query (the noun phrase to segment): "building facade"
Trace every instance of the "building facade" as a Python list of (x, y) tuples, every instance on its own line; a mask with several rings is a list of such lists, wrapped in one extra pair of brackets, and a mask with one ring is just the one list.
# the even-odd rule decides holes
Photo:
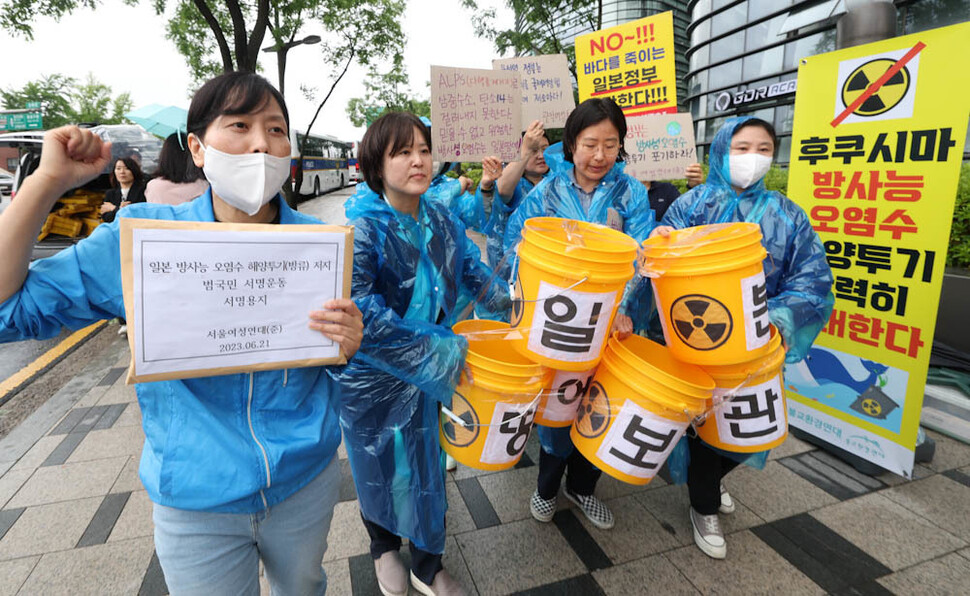
[[(836, 50), (836, 22), (846, 11), (844, 0), (692, 0), (688, 5), (691, 20), (688, 30), (690, 47), (687, 51), (688, 67), (686, 78), (687, 94), (682, 103), (687, 105), (694, 120), (699, 157), (703, 158), (718, 129), (731, 116), (752, 115), (773, 123), (779, 136), (777, 162), (789, 162), (798, 63), (801, 58)], [(970, 20), (970, 0), (896, 0), (898, 36)]]

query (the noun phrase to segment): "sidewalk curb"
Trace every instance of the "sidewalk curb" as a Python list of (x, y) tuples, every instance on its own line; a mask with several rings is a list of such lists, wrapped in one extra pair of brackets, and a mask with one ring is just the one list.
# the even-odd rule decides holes
[(107, 325), (107, 321), (102, 320), (75, 332), (16, 373), (0, 383), (0, 408), (4, 405), (25, 387), (61, 361)]

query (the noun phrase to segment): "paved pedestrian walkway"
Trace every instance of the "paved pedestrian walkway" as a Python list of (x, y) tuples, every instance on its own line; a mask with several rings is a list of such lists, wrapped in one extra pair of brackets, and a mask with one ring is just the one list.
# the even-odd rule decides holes
[[(527, 501), (535, 486), (538, 446), (533, 437), (519, 466), (506, 472), (486, 473), (464, 468), (449, 474), (446, 565), (473, 594), (788, 594), (967, 593), (970, 571), (970, 447), (931, 432), (938, 444), (934, 462), (916, 468), (916, 479), (908, 482), (891, 474), (867, 477), (793, 437), (774, 452), (764, 472), (743, 467), (730, 475), (726, 484), (738, 504), (736, 513), (724, 517), (729, 551), (726, 561), (712, 561), (693, 546), (687, 511), (686, 491), (659, 478), (645, 488), (632, 487), (604, 477), (597, 493), (612, 506), (617, 522), (611, 531), (597, 530), (563, 500), (553, 522), (541, 525), (530, 517)], [(124, 384), (128, 347), (120, 338), (0, 443), (0, 594), (163, 594), (167, 592), (153, 547), (151, 505), (136, 475), (143, 437), (133, 388)], [(341, 451), (341, 502), (336, 506), (325, 562), (332, 594), (379, 594), (345, 454)]]

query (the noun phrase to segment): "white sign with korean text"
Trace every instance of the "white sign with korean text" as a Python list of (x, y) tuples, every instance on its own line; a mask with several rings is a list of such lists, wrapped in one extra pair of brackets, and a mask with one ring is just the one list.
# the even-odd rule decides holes
[(627, 117), (627, 134), (625, 140), (625, 147), (629, 155), (623, 172), (641, 181), (652, 181), (676, 179), (683, 179), (686, 166), (698, 162), (693, 129), (693, 124), (690, 114), (682, 113), (672, 114), (650, 114)]
[(518, 460), (528, 440), (533, 425), (536, 407), (534, 402), (527, 403), (496, 403), (491, 422), (487, 429), (487, 434), (480, 461), (487, 464), (503, 464)]
[(653, 478), (657, 473), (685, 431), (687, 425), (655, 415), (631, 400), (627, 400), (616, 415), (607, 434), (597, 450), (596, 454), (603, 462), (625, 474), (639, 478)]
[[(780, 438), (787, 433), (787, 422), (784, 393), (781, 384), (782, 377), (779, 375), (764, 383), (736, 388), (716, 388), (714, 394), (716, 406), (714, 414), (720, 441), (726, 445), (747, 446), (767, 444)], [(735, 393), (728, 402), (721, 402), (721, 398), (731, 392)]]
[(453, 162), (477, 162), (489, 156), (496, 156), (505, 161), (512, 161), (517, 157), (521, 134), (521, 95), (519, 89), (519, 76), (516, 72), (431, 66), (431, 97), (432, 143), (434, 159)]
[(617, 292), (593, 293), (565, 289), (541, 280), (537, 293), (537, 302), (528, 338), (528, 347), (530, 351), (549, 358), (571, 362), (582, 362), (596, 358), (601, 352), (609, 330), (609, 325), (617, 299)]
[(567, 117), (575, 107), (572, 89), (572, 81), (566, 54), (549, 55), (528, 56), (498, 59), (493, 60), (493, 68), (497, 70), (515, 72), (519, 74), (519, 88), (521, 95), (521, 125), (524, 131), (535, 119), (541, 121), (546, 128), (564, 128)]
[[(348, 254), (349, 229), (335, 226), (251, 226), (262, 230), (173, 229), (129, 226), (130, 244), (127, 251), (130, 287), (126, 286), (125, 298), (135, 376), (139, 380), (155, 380), (157, 375), (180, 378), (239, 371), (302, 366), (343, 360), (338, 345), (319, 332), (308, 328), (310, 311), (321, 309), (324, 302), (347, 295), (350, 274)], [(326, 228), (331, 231), (293, 231), (299, 228)]]

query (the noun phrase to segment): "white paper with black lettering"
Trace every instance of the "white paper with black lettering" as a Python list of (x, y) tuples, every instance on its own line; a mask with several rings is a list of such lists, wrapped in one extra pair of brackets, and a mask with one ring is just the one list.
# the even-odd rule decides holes
[[(720, 441), (726, 445), (749, 446), (769, 443), (783, 436), (787, 431), (787, 423), (785, 401), (781, 382), (782, 376), (778, 375), (765, 383), (741, 387), (730, 401), (715, 408), (715, 413)], [(722, 399), (729, 389), (716, 388), (714, 394), (716, 403)]]
[(487, 432), (485, 444), (480, 459), (482, 463), (491, 464), (503, 464), (517, 460), (526, 445), (533, 423), (535, 414), (535, 402), (523, 404), (497, 403), (494, 410), (490, 426), (486, 428)]
[(686, 423), (680, 423), (656, 415), (630, 400), (626, 400), (613, 421), (606, 436), (597, 451), (597, 455), (603, 462), (625, 474), (639, 478), (651, 478), (655, 476), (686, 429)]
[(599, 356), (609, 330), (610, 318), (617, 299), (617, 292), (590, 293), (564, 289), (543, 281), (539, 285), (536, 304), (528, 340), (528, 347), (533, 352), (549, 358), (571, 362), (580, 362), (594, 359)]
[(766, 283), (763, 271), (759, 271), (756, 275), (741, 279), (745, 328), (746, 347), (748, 351), (754, 351), (766, 345), (770, 338), (770, 324)]
[(583, 396), (588, 389), (595, 370), (580, 372), (556, 371), (552, 386), (546, 397), (543, 411), (541, 415), (541, 420), (560, 422), (573, 421), (576, 417), (578, 408)]

